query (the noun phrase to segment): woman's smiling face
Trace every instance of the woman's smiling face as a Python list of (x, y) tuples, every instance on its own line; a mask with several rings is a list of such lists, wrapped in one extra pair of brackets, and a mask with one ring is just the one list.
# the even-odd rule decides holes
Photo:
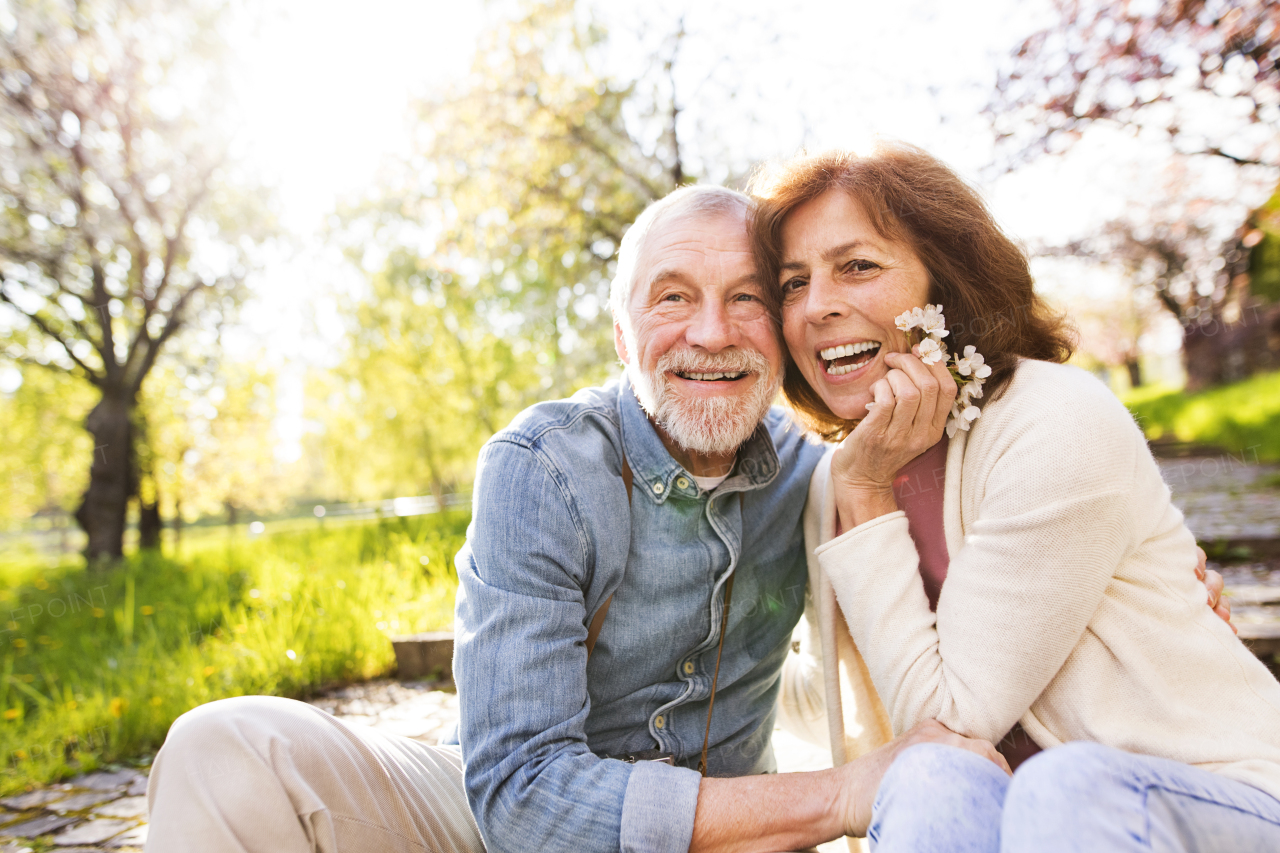
[(873, 399), (871, 386), (889, 372), (883, 357), (889, 352), (906, 352), (911, 349), (907, 336), (895, 327), (895, 318), (906, 310), (925, 305), (929, 294), (929, 275), (910, 245), (881, 236), (859, 202), (837, 186), (796, 208), (782, 226), (783, 254), (779, 279), (783, 302), (783, 332), (790, 354), (804, 377), (836, 416), (849, 420), (864, 418), (867, 404)]

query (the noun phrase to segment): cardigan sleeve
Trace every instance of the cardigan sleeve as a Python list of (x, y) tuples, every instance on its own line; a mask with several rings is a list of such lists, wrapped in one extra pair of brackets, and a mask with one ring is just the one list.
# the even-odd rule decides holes
[(963, 462), (964, 484), (945, 483), (963, 489), (964, 545), (950, 560), (936, 616), (929, 608), (905, 514), (899, 511), (864, 523), (817, 549), (818, 560), (831, 581), (853, 637), (889, 712), (895, 734), (931, 717), (963, 734), (996, 742), (1022, 717), (1055, 676), (1087, 628), (1132, 538), (1126, 507), (1136, 463), (1135, 428), (1126, 411), (1105, 388), (1076, 387), (1050, 389), (1052, 393), (1017, 394), (1012, 384), (989, 420), (985, 415), (970, 435)]

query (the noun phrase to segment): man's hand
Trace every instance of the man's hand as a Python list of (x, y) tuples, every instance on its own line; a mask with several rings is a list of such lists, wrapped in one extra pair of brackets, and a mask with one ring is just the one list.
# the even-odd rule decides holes
[(1230, 626), (1234, 632), (1238, 634), (1238, 629), (1231, 621), (1231, 605), (1229, 600), (1222, 597), (1224, 586), (1224, 580), (1220, 573), (1214, 570), (1207, 570), (1207, 556), (1202, 548), (1197, 547), (1198, 561), (1195, 572), (1198, 579), (1204, 583), (1208, 593), (1208, 604), (1218, 616)]
[(1008, 774), (1012, 775), (1009, 765), (990, 742), (959, 735), (935, 720), (927, 720), (891, 742), (838, 769), (842, 774), (842, 802), (846, 835), (864, 837), (871, 820), (872, 809), (881, 780), (892, 763), (903, 750), (920, 743), (936, 743), (968, 750), (995, 763)]

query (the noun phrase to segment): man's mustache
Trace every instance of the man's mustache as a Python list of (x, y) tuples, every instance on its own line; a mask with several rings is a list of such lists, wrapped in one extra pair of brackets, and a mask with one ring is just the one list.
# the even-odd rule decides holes
[(668, 351), (660, 357), (656, 367), (657, 373), (664, 374), (670, 372), (715, 373), (753, 373), (768, 375), (771, 371), (771, 366), (768, 360), (756, 350), (736, 349), (727, 350), (717, 353), (698, 352), (691, 349), (684, 348)]

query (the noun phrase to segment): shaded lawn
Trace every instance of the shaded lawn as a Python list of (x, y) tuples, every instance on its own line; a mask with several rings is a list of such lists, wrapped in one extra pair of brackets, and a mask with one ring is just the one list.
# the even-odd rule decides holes
[(254, 539), (213, 537), (185, 548), (180, 560), (153, 554), (134, 555), (110, 572), (88, 574), (77, 561), (48, 570), (34, 561), (0, 565), (0, 796), (112, 762), (146, 756), (159, 747), (172, 720), (195, 705), (245, 693), (302, 696), (327, 683), (363, 680), (389, 671), (395, 660), (387, 635), (450, 628), (456, 582), (452, 561), (463, 540), (470, 512), (455, 511), (440, 515), (336, 525), (264, 535)]
[(1238, 454), (1246, 462), (1280, 460), (1280, 371), (1256, 375), (1240, 382), (1189, 395), (1163, 387), (1141, 388), (1124, 396), (1124, 401), (1150, 440), (1169, 439), (1219, 447)]

